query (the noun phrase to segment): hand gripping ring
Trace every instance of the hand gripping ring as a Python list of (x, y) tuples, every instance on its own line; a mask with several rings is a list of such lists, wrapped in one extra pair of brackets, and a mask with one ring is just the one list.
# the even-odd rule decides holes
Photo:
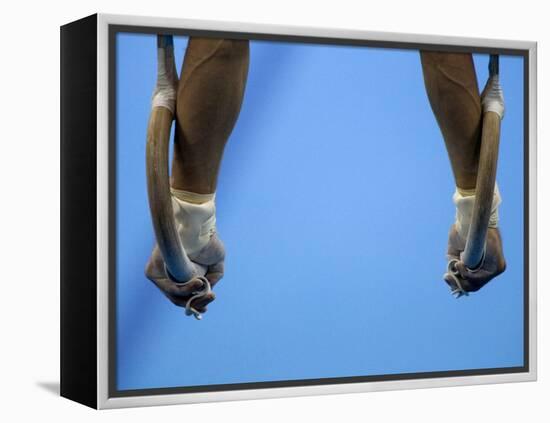
[[(455, 259), (451, 259), (448, 263), (447, 267), (447, 271), (444, 275), (444, 278), (448, 276), (452, 279), (455, 284), (456, 288), (451, 291), (451, 294), (457, 299), (463, 296), (467, 296), (469, 295), (468, 291), (464, 290), (459, 278), (461, 276), (456, 266), (456, 264), (461, 260)], [(484, 252), (481, 261), (477, 267), (473, 269), (468, 268), (468, 272), (474, 273), (478, 271), (483, 267), (485, 258), (485, 250)]]

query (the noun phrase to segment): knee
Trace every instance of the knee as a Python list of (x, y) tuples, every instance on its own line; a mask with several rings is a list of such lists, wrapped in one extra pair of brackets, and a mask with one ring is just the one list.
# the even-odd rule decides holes
[(217, 46), (215, 54), (221, 59), (228, 60), (247, 61), (249, 57), (249, 40), (222, 39)]
[(210, 38), (191, 37), (187, 50), (186, 61), (188, 58), (190, 63), (199, 63), (203, 62), (205, 58), (214, 59), (215, 61), (239, 63), (248, 63), (249, 59), (249, 40)]
[(457, 74), (470, 73), (473, 69), (473, 61), (471, 53), (464, 53), (429, 51), (420, 51), (421, 61), (424, 68), (429, 67), (439, 71), (443, 70), (447, 73), (459, 73)]

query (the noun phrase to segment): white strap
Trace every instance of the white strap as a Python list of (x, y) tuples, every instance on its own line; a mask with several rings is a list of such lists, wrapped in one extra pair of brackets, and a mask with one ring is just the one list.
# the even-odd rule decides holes
[(505, 110), (503, 91), (499, 81), (499, 75), (497, 74), (488, 79), (488, 80), (482, 94), (482, 108), (484, 113), (490, 111), (497, 113), (501, 119), (503, 119)]
[[(453, 196), (453, 201), (456, 207), (456, 215), (455, 226), (460, 236), (464, 240), (468, 239), (467, 238), (472, 218), (475, 199), (475, 195), (465, 195), (457, 188)], [(491, 212), (489, 223), (489, 227), (494, 228), (498, 227), (498, 208), (502, 201), (497, 183), (495, 187)]]
[(157, 49), (157, 81), (155, 89), (153, 93), (152, 102), (152, 107), (164, 107), (175, 113), (178, 78), (175, 64), (174, 51), (173, 45), (169, 44), (161, 47), (160, 45)]

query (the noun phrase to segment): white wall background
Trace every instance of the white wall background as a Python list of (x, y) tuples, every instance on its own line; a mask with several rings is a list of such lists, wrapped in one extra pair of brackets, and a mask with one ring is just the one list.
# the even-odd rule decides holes
[[(550, 251), (547, 245), (549, 205), (547, 194), (550, 181), (549, 149), (545, 142), (548, 136), (548, 87), (550, 34), (544, 2), (525, 0), (520, 2), (396, 0), (377, 2), (339, 0), (330, 2), (286, 0), (248, 2), (244, 0), (176, 1), (81, 1), (33, 2), (20, 0), (2, 5), (0, 77), (1, 91), (0, 173), (2, 202), (0, 222), (2, 283), (0, 299), (0, 326), (2, 337), (0, 352), (0, 420), (8, 422), (29, 421), (176, 421), (198, 422), (231, 421), (249, 422), (312, 421), (378, 421), (467, 422), (550, 421), (550, 367), (546, 358), (549, 353), (547, 282), (549, 272), (545, 267)], [(59, 25), (96, 12), (135, 14), (172, 17), (236, 21), (479, 37), (534, 40), (539, 42), (538, 90), (539, 148), (539, 382), (531, 383), (391, 392), (149, 408), (95, 412), (57, 396), (59, 365)]]

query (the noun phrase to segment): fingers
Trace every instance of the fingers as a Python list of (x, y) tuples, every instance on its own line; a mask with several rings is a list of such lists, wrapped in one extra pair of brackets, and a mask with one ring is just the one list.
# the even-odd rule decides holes
[[(213, 288), (219, 281), (223, 277), (224, 269), (224, 265), (223, 261), (208, 267), (208, 270), (205, 276), (210, 284), (210, 287)], [(200, 297), (193, 301), (192, 300), (191, 306), (196, 309), (200, 313), (205, 313), (207, 310), (207, 305), (215, 300), (216, 296), (213, 291), (209, 291), (207, 294)]]
[[(215, 300), (215, 295), (212, 291), (204, 296), (196, 299), (191, 302), (190, 306), (200, 313), (205, 313), (207, 310), (207, 305)], [(171, 302), (177, 306), (182, 308), (186, 308), (190, 297), (185, 298), (167, 295)]]
[(216, 296), (215, 295), (212, 291), (207, 294), (199, 298), (198, 298), (191, 303), (192, 308), (193, 307), (198, 311), (202, 313), (206, 312), (207, 309), (207, 305), (215, 300)]
[(488, 272), (482, 269), (474, 270), (468, 269), (466, 265), (463, 262), (459, 261), (456, 264), (456, 268), (459, 274), (454, 276), (458, 278), (460, 285), (464, 291), (469, 292), (473, 292), (477, 291), (487, 283), (493, 276)]
[(467, 281), (472, 288), (472, 291), (477, 291), (487, 283), (502, 272), (498, 271), (492, 268), (487, 268), (482, 264), (481, 268), (472, 270), (467, 267), (463, 262), (459, 262), (455, 265), (460, 274), (461, 279)]
[(476, 292), (496, 276), (499, 274), (486, 269), (483, 264), (477, 269), (469, 269), (458, 257), (454, 257), (455, 261), (453, 267), (455, 269), (449, 269), (449, 272), (444, 275), (444, 280), (453, 290), (457, 290), (463, 292)]
[[(153, 281), (172, 303), (180, 307), (185, 308), (190, 298), (204, 290), (204, 282), (198, 279), (188, 283), (186, 286), (180, 286), (167, 278)], [(191, 306), (201, 313), (206, 312), (206, 306), (215, 299), (215, 294), (211, 291), (204, 295), (199, 297), (192, 301)]]
[(204, 282), (199, 279), (194, 279), (188, 282), (183, 284), (177, 283), (168, 278), (160, 278), (154, 280), (155, 284), (164, 292), (167, 294), (178, 297), (190, 297), (196, 293), (204, 289)]
[(473, 287), (469, 280), (463, 278), (460, 274), (455, 268), (453, 272), (450, 268), (448, 272), (444, 274), (444, 280), (451, 289), (453, 294), (459, 294), (459, 296), (469, 292), (473, 292), (480, 288)]

